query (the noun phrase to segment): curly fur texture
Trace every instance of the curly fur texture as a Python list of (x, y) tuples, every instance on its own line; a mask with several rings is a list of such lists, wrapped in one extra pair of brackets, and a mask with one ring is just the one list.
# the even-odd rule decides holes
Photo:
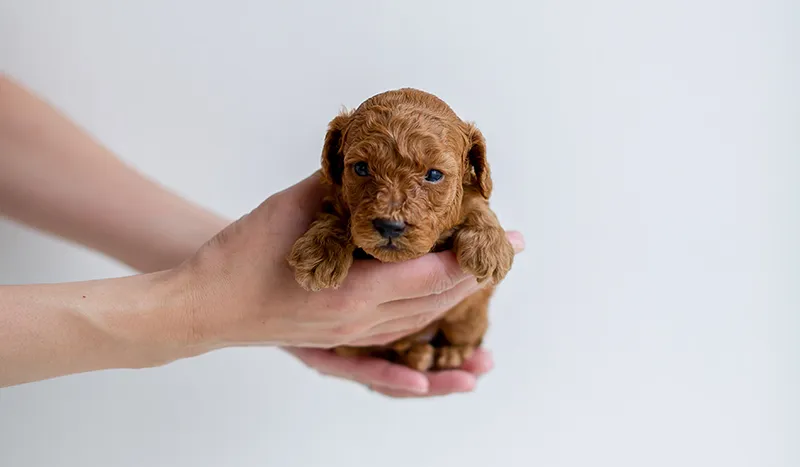
[[(496, 284), (504, 278), (512, 266), (514, 251), (488, 202), (493, 190), (484, 137), (473, 124), (462, 121), (447, 104), (435, 96), (419, 90), (404, 88), (373, 96), (354, 110), (341, 113), (330, 122), (322, 150), (322, 174), (329, 193), (323, 210), (307, 231), (295, 244), (289, 258), (299, 285), (311, 291), (338, 287), (345, 279), (355, 253), (361, 251), (380, 261), (393, 262), (413, 259), (433, 251), (452, 247), (462, 268), (487, 285), (424, 329), (384, 347), (356, 348), (341, 347), (334, 350), (343, 355), (372, 355), (396, 361), (419, 370), (459, 368), (481, 343), (488, 326), (488, 303)], [(402, 235), (388, 240), (380, 235), (373, 224), (375, 218), (403, 222), (407, 227)], [(431, 168), (441, 172), (444, 178), (433, 183), (425, 178)], [(358, 174), (356, 164), (368, 168), (368, 175)]]

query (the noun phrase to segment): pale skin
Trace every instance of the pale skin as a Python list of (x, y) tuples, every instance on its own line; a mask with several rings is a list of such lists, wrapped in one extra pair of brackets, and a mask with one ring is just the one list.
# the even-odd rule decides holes
[[(321, 373), (355, 381), (392, 397), (424, 397), (471, 391), (479, 378), (494, 366), (489, 351), (479, 351), (459, 370), (427, 374), (379, 360), (340, 357), (325, 350), (336, 345), (381, 345), (423, 327), (480, 287), (472, 277), (464, 273), (449, 251), (402, 263), (355, 262), (341, 288), (307, 293), (297, 283), (285, 260), (295, 240), (306, 230), (322, 198), (315, 175), (275, 195), (233, 224), (165, 189), (121, 162), (116, 156), (48, 104), (12, 79), (0, 75), (0, 215), (86, 246), (118, 260), (142, 273), (128, 277), (64, 284), (0, 286), (0, 387), (103, 369), (152, 367), (226, 347), (248, 345), (279, 346)], [(519, 252), (524, 246), (520, 233), (507, 234)]]

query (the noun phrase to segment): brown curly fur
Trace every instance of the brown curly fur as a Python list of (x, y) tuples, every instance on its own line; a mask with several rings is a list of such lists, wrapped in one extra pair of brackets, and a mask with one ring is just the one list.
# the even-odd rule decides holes
[[(309, 291), (338, 287), (344, 280), (356, 254), (361, 253), (384, 262), (409, 260), (433, 251), (453, 249), (462, 268), (488, 285), (463, 301), (426, 328), (384, 347), (356, 348), (340, 347), (334, 350), (343, 355), (372, 355), (396, 361), (419, 370), (458, 368), (480, 344), (488, 327), (488, 303), (496, 284), (502, 280), (511, 268), (514, 252), (488, 202), (493, 189), (484, 137), (474, 125), (463, 121), (439, 98), (423, 91), (406, 88), (374, 95), (353, 111), (343, 112), (330, 122), (322, 151), (322, 173), (329, 192), (324, 208), (305, 234), (296, 242), (289, 258), (299, 284)], [(404, 221), (408, 229), (387, 248), (387, 241), (377, 233), (371, 222), (377, 218)], [(445, 177), (437, 183), (425, 182), (428, 169), (440, 170)], [(353, 167), (358, 162), (367, 162), (370, 174), (366, 177), (357, 176)]]

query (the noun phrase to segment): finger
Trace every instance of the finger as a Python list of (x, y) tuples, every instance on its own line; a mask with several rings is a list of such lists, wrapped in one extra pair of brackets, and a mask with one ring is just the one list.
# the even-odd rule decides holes
[(349, 272), (349, 278), (352, 283), (368, 284), (367, 289), (372, 296), (377, 298), (384, 302), (413, 298), (444, 292), (470, 277), (460, 267), (452, 250), (438, 253), (432, 253), (413, 260), (395, 263), (383, 263), (375, 261), (362, 261), (354, 263)]
[(370, 336), (360, 339), (352, 344), (361, 346), (372, 345), (383, 345), (421, 330), (450, 310), (482, 287), (473, 279), (468, 279), (452, 289), (440, 294), (425, 297), (402, 300), (385, 304), (379, 307), (379, 311), (386, 316), (398, 316), (381, 323), (369, 330)]
[(368, 337), (352, 341), (348, 345), (355, 347), (386, 346), (417, 331), (425, 327), (421, 326), (420, 328), (393, 332), (376, 334)]
[(325, 374), (355, 381), (367, 385), (375, 385), (420, 394), (427, 393), (429, 385), (428, 380), (423, 373), (380, 359), (365, 357), (343, 357), (327, 350), (300, 348), (287, 349), (307, 365)]
[(493, 357), (490, 351), (484, 348), (478, 348), (468, 360), (463, 365), (461, 369), (479, 377), (491, 371), (494, 367)]
[(405, 318), (405, 322), (394, 326), (395, 330), (385, 332), (378, 328), (374, 328), (369, 331), (372, 334), (354, 341), (350, 345), (359, 347), (374, 346), (385, 346), (402, 338), (410, 336), (426, 329), (431, 323), (440, 318), (441, 314), (428, 314), (421, 314), (414, 317)]
[[(453, 251), (447, 251), (426, 255), (420, 258), (403, 262), (386, 264), (375, 261), (364, 261), (355, 263), (349, 272), (352, 283), (369, 284), (367, 288), (373, 296), (382, 298), (384, 302), (416, 298), (446, 292), (472, 276), (462, 270)], [(525, 245), (523, 236), (518, 232), (508, 232), (507, 237), (518, 253), (524, 250)]]
[(428, 392), (424, 394), (413, 393), (406, 391), (393, 388), (377, 386), (370, 386), (374, 391), (393, 398), (414, 398), (443, 396), (458, 393), (464, 393), (473, 391), (477, 383), (477, 378), (473, 375), (465, 371), (457, 370), (451, 370), (449, 371), (427, 373), (428, 378), (430, 385)]
[[(438, 377), (434, 377), (433, 381), (427, 394), (418, 394), (398, 389), (386, 387), (372, 387), (373, 390), (389, 397), (402, 398), (415, 398), (446, 395), (455, 392), (460, 392), (471, 391), (469, 378), (463, 378), (460, 376), (448, 376), (444, 378)], [(492, 370), (494, 366), (492, 355), (489, 350), (482, 348), (477, 348), (472, 357), (465, 362), (461, 369), (462, 370), (473, 375), (478, 378)]]
[(393, 323), (400, 323), (406, 320), (413, 319), (415, 315), (422, 314), (428, 314), (439, 315), (449, 310), (459, 304), (465, 299), (483, 287), (473, 278), (469, 278), (450, 289), (442, 293), (429, 295), (417, 298), (399, 300), (382, 304), (378, 307), (380, 312), (387, 316), (392, 316), (392, 319), (380, 326), (390, 328)]
[(514, 248), (515, 253), (519, 254), (525, 250), (526, 244), (523, 236), (521, 232), (515, 231), (507, 231), (506, 234), (508, 239)]
[(427, 375), (429, 386), (428, 394), (433, 395), (443, 395), (460, 392), (469, 392), (473, 391), (477, 384), (477, 377), (471, 373), (461, 370), (447, 370), (449, 371), (432, 372)]
[(468, 279), (450, 290), (440, 294), (414, 299), (409, 299), (392, 302), (379, 306), (380, 313), (389, 317), (397, 316), (379, 324), (368, 331), (371, 335), (358, 341), (353, 345), (382, 345), (423, 329), (482, 287), (473, 279)]
[(310, 197), (312, 198), (321, 197), (324, 191), (321, 181), (322, 181), (322, 174), (321, 170), (317, 170), (306, 178), (278, 192), (274, 195), (280, 195), (289, 194), (301, 197)]
[[(404, 300), (402, 305), (398, 303), (397, 308), (385, 314), (389, 316), (401, 315), (400, 317), (385, 321), (368, 330), (369, 336), (354, 341), (351, 345), (360, 346), (384, 345), (423, 329), (476, 291), (482, 287), (472, 279), (443, 294), (416, 299)], [(420, 309), (426, 310), (422, 313), (418, 313), (408, 316), (402, 314)], [(415, 302), (421, 302), (418, 307)]]
[(419, 398), (432, 397), (427, 394), (420, 394), (414, 393), (407, 391), (385, 387), (375, 386), (368, 386), (373, 391), (389, 397), (396, 398)]
[[(323, 200), (327, 189), (322, 182), (321, 172), (317, 171), (299, 182), (274, 194), (265, 200), (245, 217), (254, 217), (259, 224), (270, 227), (270, 245), (280, 248), (285, 248), (292, 244), (301, 234), (307, 230), (314, 217), (322, 208)], [(280, 219), (277, 231), (275, 219)]]
[[(323, 178), (319, 170), (301, 181), (273, 195), (264, 202), (265, 205), (271, 201), (276, 201), (273, 205), (278, 207), (281, 211), (274, 213), (276, 217), (280, 217), (283, 222), (289, 221), (297, 218), (301, 221), (307, 223), (322, 209), (324, 198), (328, 191), (328, 189), (323, 182)], [(265, 209), (265, 215), (272, 211)]]

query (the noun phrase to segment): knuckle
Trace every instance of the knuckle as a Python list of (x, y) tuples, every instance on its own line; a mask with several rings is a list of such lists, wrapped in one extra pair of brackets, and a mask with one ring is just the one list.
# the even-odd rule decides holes
[(472, 279), (460, 286), (440, 295), (437, 301), (437, 312), (443, 312), (452, 308), (465, 299), (480, 287), (480, 278)]
[(433, 311), (437, 313), (445, 310), (450, 308), (454, 301), (457, 291), (451, 290), (439, 294), (435, 296), (433, 303), (435, 307)]
[(430, 293), (440, 295), (449, 290), (456, 282), (454, 273), (446, 269), (442, 270), (436, 270), (431, 272), (426, 279), (426, 288)]
[(424, 284), (426, 290), (432, 293), (440, 293), (440, 291), (443, 287), (441, 277), (436, 271), (428, 273), (425, 279)]

